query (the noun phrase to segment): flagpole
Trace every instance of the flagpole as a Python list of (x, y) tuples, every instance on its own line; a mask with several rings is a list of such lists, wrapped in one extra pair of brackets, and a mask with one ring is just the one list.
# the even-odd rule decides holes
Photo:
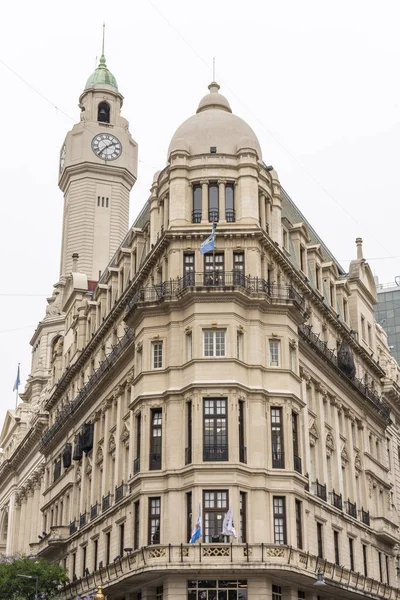
[(15, 407), (17, 410), (18, 400), (18, 393), (19, 381), (20, 363), (18, 363), (17, 377), (16, 384), (16, 403)]

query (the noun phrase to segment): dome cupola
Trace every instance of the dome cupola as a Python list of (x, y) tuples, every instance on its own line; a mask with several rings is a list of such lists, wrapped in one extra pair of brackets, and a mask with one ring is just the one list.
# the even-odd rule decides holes
[(116, 79), (107, 67), (105, 57), (103, 53), (100, 58), (99, 64), (96, 70), (91, 74), (86, 83), (85, 87), (85, 91), (94, 86), (101, 86), (105, 85), (110, 86), (116, 91), (118, 91), (118, 87)]

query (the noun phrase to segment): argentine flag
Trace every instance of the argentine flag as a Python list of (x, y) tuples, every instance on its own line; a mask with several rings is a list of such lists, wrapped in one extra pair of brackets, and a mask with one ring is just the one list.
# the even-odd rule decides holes
[(189, 541), (190, 544), (194, 544), (196, 541), (202, 537), (201, 515), (201, 507), (199, 503), (199, 511), (197, 520), (191, 537)]
[(200, 254), (204, 254), (213, 250), (214, 250), (215, 238), (215, 230), (214, 232), (215, 226), (213, 222), (212, 227), (212, 232), (208, 238), (204, 241), (202, 243), (200, 247)]

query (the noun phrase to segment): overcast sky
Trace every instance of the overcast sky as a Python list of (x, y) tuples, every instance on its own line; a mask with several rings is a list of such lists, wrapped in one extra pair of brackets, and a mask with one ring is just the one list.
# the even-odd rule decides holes
[(235, 112), (250, 124), (259, 137), (265, 163), (274, 165), (286, 190), (346, 270), (355, 253), (355, 237), (364, 238), (364, 253), (381, 282), (390, 282), (400, 273), (399, 223), (400, 55), (398, 28), (400, 9), (399, 1), (339, 0), (248, 0), (241, 2), (234, 0), (145, 0), (65, 2), (16, 0), (0, 4), (0, 82), (2, 115), (0, 133), (0, 248), (1, 256), (0, 319), (0, 420), (16, 404), (12, 389), (19, 361), (21, 365), (22, 392), (30, 366), (30, 339), (39, 320), (45, 315), (46, 299), (58, 279), (63, 198), (57, 186), (59, 151), (67, 132), (79, 118), (78, 99), (100, 53), (102, 22), (106, 21), (106, 59), (125, 99), (122, 111), (139, 146), (139, 175), (131, 196), (130, 223), (147, 199), (154, 171), (164, 168), (169, 140), (180, 123), (194, 113), (212, 78), (212, 57), (216, 55), (216, 78)]

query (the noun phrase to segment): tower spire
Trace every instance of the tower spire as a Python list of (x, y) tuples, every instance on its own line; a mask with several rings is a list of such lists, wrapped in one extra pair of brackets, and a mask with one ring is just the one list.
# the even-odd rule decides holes
[(102, 43), (102, 51), (99, 63), (98, 68), (107, 68), (106, 65), (106, 61), (104, 52), (105, 40), (105, 22), (103, 22), (103, 26)]
[(102, 45), (102, 54), (104, 57), (104, 51), (105, 35), (105, 22), (103, 22), (103, 28)]

